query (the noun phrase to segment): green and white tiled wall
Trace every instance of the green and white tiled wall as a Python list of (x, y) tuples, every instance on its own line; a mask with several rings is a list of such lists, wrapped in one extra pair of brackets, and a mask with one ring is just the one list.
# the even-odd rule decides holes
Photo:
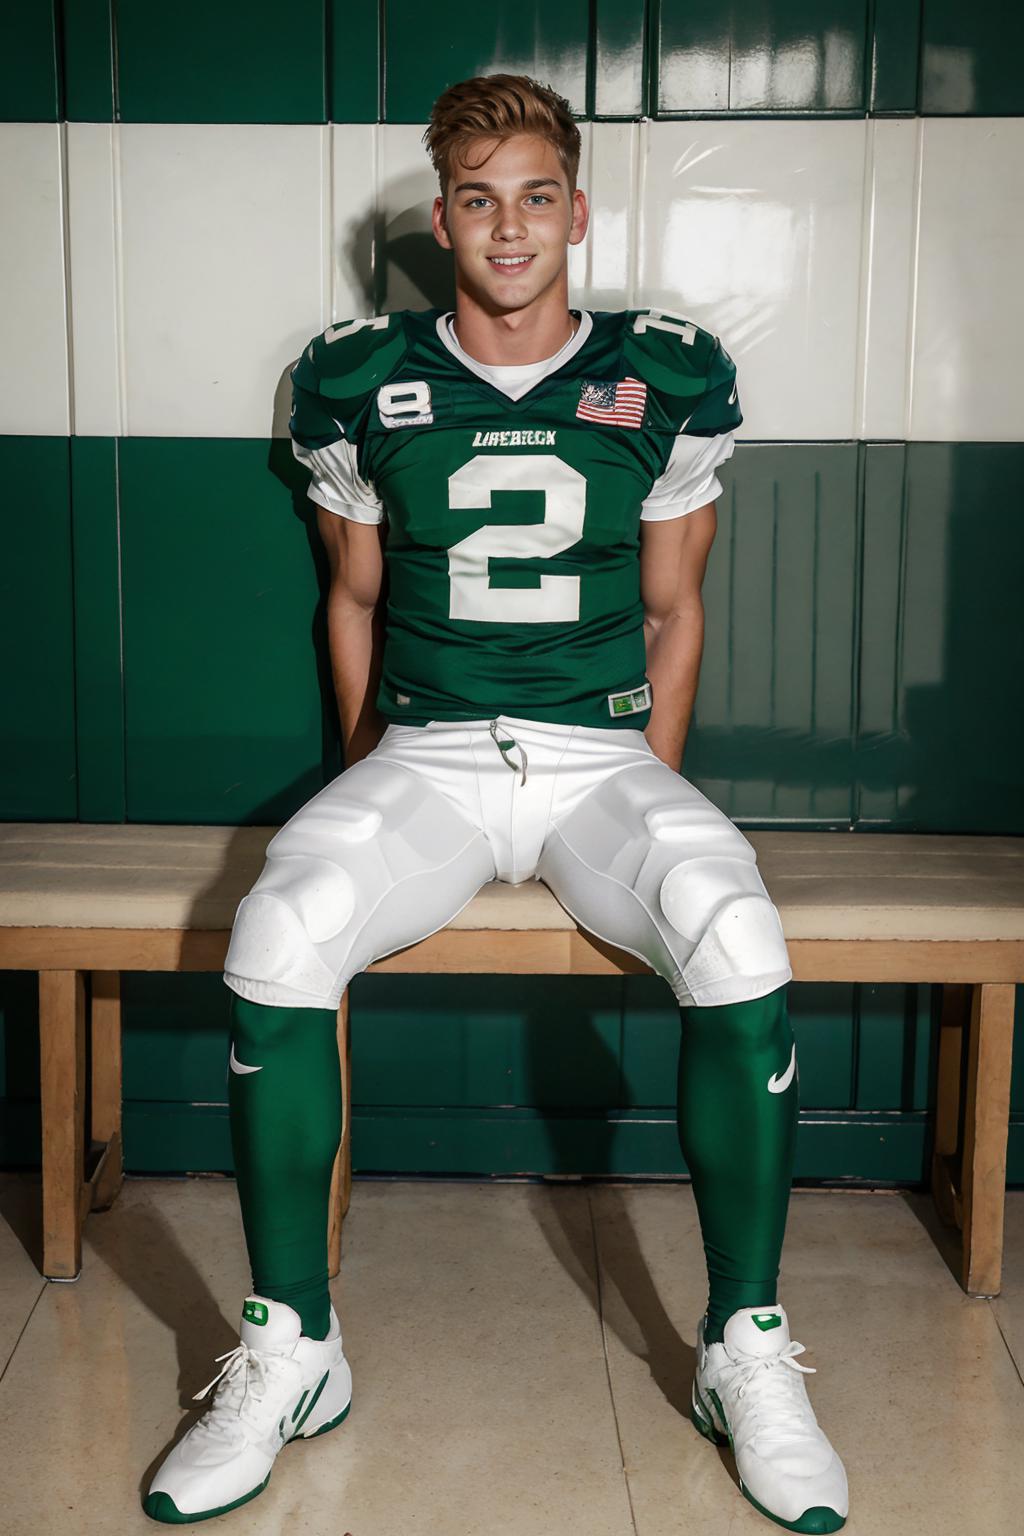
[[(579, 115), (594, 222), (571, 267), (576, 302), (599, 308), (648, 303), (683, 310), (720, 334), (737, 361), (745, 420), (726, 481), (706, 584), (706, 653), (684, 772), (743, 826), (1020, 834), (1024, 410), (1017, 355), (1024, 324), (1024, 18), (1000, 4), (926, 0), (572, 1), (563, 5), (347, 0), (26, 3), (0, 22), (0, 716), (0, 817), (11, 820), (280, 822), (342, 768), (326, 647), (323, 557), (287, 436), (288, 368), (304, 342), (334, 318), (449, 301), (450, 271), (428, 234), (433, 178), (419, 139), (431, 99), (449, 80), (501, 68), (528, 71), (562, 89)], [(680, 1171), (672, 1120), (677, 1014), (661, 981), (362, 977), (353, 984), (357, 1168), (433, 1171)], [(925, 1171), (936, 1001), (926, 988), (802, 986), (790, 989), (802, 1067), (801, 1177), (915, 1180)], [(223, 1078), (228, 996), (219, 977), (126, 977), (126, 1120), (130, 1168), (230, 1168)], [(32, 1162), (38, 1147), (32, 978), (0, 975), (0, 1162)], [(1024, 1051), (1016, 1054), (1010, 1177), (1024, 1181)]]

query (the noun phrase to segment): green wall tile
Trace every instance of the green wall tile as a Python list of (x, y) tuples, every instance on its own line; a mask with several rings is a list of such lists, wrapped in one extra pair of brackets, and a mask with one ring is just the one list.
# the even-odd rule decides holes
[(353, 1077), (361, 1106), (530, 1106), (563, 1109), (601, 1106), (618, 1102), (620, 1083), (621, 982), (595, 977), (531, 977), (424, 976), (416, 978), (360, 975), (351, 987)]
[(655, 103), (657, 116), (696, 113), (785, 113), (789, 112), (858, 113), (865, 108), (865, 48), (867, 0), (833, 0), (825, 15), (816, 0), (739, 0), (727, 5), (718, 0), (662, 0), (658, 9)]
[(119, 0), (116, 13), (118, 103), (121, 122), (250, 123), (314, 123), (326, 121), (326, 74), (323, 0), (294, 0), (286, 9), (274, 0), (180, 0), (173, 6), (154, 7), (145, 0)]
[(57, 122), (62, 115), (60, 68), (54, 0), (23, 0), (20, 4), (6, 3), (0, 17), (0, 122)]
[(111, 122), (114, 117), (114, 71), (113, 0), (74, 0), (62, 7), (62, 20), (67, 118), (72, 121)]
[(913, 113), (917, 110), (922, 0), (882, 0), (872, 7), (872, 48), (870, 62), (870, 109), (873, 114)]
[(0, 482), (3, 486), (6, 515), (0, 523), (0, 654), (4, 659), (0, 677), (0, 818), (11, 820), (76, 820), (77, 812), (73, 606), (68, 439), (64, 437), (0, 435)]
[(117, 469), (117, 441), (111, 438), (71, 437), (70, 458), (74, 588), (75, 709), (78, 773), (78, 820), (94, 822), (121, 822), (125, 816), (124, 736)]
[(329, 119), (338, 123), (377, 122), (380, 115), (380, 69), (378, 0), (328, 0), (329, 36)]
[(913, 443), (866, 446), (859, 714), (856, 751), (858, 820), (906, 830), (1020, 834), (1024, 828), (1019, 766), (1024, 745), (1024, 723), (1018, 706), (1024, 653), (1015, 574), (1024, 559), (1024, 530), (1017, 512), (1024, 498), (1024, 443)]
[(926, 1107), (929, 1100), (929, 1089), (937, 1045), (936, 989), (926, 985), (862, 984), (858, 987), (858, 1003), (856, 1019), (857, 1061), (854, 1107), (859, 1110), (912, 1110)]
[(648, 6), (641, 0), (593, 0), (592, 75), (588, 114), (599, 119), (633, 119), (649, 113), (648, 68), (646, 36), (648, 28)]
[(744, 444), (720, 471), (724, 492), (718, 503), (718, 529), (704, 581), (705, 639), (699, 687), (681, 771), (727, 815), (750, 823), (787, 821), (846, 826), (851, 813), (852, 673), (858, 538), (858, 446), (843, 444)]
[(426, 12), (419, 0), (388, 0), (385, 11), (385, 117), (388, 122), (418, 123), (427, 121), (433, 100), (450, 84), (480, 74), (502, 72), (527, 74), (551, 86), (568, 99), (574, 112), (583, 115), (587, 104), (588, 0), (566, 0), (554, 7), (541, 0), (497, 0), (489, 6), (468, 7), (460, 0), (440, 0)]
[(179, 823), (272, 824), (282, 822), (336, 774), (338, 724), (326, 643), (326, 559), (305, 488), (308, 478), (291, 457), (288, 442), (250, 440), (125, 438), (120, 445), (127, 798), (128, 820)]
[[(897, 764), (895, 826), (934, 831), (1024, 834), (1024, 810), (1020, 766), (1024, 753), (1024, 716), (1020, 708), (1021, 677), (1024, 673), (1024, 632), (1020, 620), (1019, 573), (1024, 567), (1024, 523), (1018, 513), (1024, 499), (1024, 443), (910, 443), (907, 452), (902, 614), (895, 649), (897, 718), (901, 749)], [(874, 575), (865, 566), (865, 587)]]
[(1002, 0), (976, 0), (968, 6), (956, 0), (928, 0), (922, 8), (921, 113), (942, 115), (975, 114), (983, 115), (1024, 114), (1024, 83), (1020, 63), (1024, 47), (1024, 11), (1017, 5), (1007, 4)]

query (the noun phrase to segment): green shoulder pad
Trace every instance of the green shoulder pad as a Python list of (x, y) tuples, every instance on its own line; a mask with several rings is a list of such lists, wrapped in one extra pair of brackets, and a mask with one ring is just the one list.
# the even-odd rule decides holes
[(630, 368), (659, 395), (671, 415), (677, 418), (678, 429), (694, 435), (710, 436), (732, 430), (743, 421), (736, 390), (736, 368), (718, 338), (684, 316), (656, 308), (625, 312), (623, 354)]
[(289, 428), (296, 440), (308, 447), (322, 447), (348, 433), (349, 425), (358, 417), (368, 398), (400, 367), (409, 351), (403, 312), (397, 311), (387, 315), (335, 323), (310, 341), (291, 370), (293, 409)]

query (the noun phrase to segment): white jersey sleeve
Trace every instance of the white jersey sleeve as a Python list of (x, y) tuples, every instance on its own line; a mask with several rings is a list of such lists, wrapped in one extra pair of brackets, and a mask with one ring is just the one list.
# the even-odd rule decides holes
[(682, 431), (676, 438), (666, 469), (655, 482), (649, 495), (642, 503), (641, 519), (649, 521), (670, 519), (690, 512), (716, 499), (722, 492), (722, 486), (715, 472), (717, 467), (731, 457), (735, 446), (734, 435), (731, 431), (711, 436), (689, 435)]
[(343, 438), (320, 449), (307, 448), (292, 438), (292, 447), (295, 458), (312, 472), (307, 494), (315, 503), (353, 521), (370, 524), (379, 524), (385, 519), (385, 509), (372, 484), (359, 475), (356, 462), (356, 445)]

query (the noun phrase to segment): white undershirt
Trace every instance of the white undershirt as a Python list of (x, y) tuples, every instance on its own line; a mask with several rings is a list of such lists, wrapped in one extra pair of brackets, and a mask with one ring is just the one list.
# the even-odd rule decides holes
[(459, 342), (454, 328), (455, 316), (453, 311), (445, 316), (447, 338), (450, 349), (463, 364), (514, 400), (519, 399), (546, 376), (561, 366), (571, 352), (577, 349), (581, 324), (574, 326), (572, 333), (556, 353), (542, 360), (521, 365), (496, 365), (484, 364), (466, 352)]

